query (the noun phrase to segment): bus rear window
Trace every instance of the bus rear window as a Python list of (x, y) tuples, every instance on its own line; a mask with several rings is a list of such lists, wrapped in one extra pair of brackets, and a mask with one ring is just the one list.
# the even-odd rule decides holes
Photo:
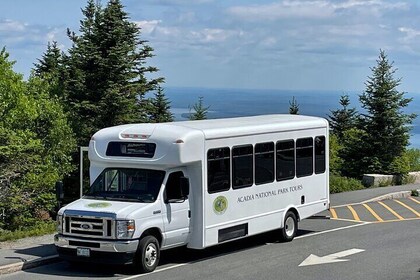
[(107, 156), (133, 157), (153, 158), (156, 148), (156, 144), (152, 143), (125, 142), (109, 142), (106, 153)]

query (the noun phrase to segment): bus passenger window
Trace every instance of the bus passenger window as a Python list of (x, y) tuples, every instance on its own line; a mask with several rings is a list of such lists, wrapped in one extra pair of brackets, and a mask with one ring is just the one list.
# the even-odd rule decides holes
[(270, 183), (274, 181), (274, 142), (269, 142), (267, 143), (260, 143), (255, 145), (255, 184), (257, 185), (266, 183)]
[(227, 147), (223, 148), (210, 149), (207, 154), (208, 162), (208, 193), (212, 193), (229, 190), (230, 188), (230, 149)]
[(237, 146), (232, 149), (232, 156), (233, 172), (232, 185), (233, 189), (248, 187), (253, 184), (253, 145), (245, 145), (243, 146)]
[(289, 179), (293, 179), (295, 175), (295, 145), (294, 140), (286, 140), (284, 141), (280, 141), (276, 143), (276, 165), (277, 173), (276, 175), (277, 181), (285, 180)]
[(317, 136), (319, 137), (315, 137), (315, 173), (318, 174), (324, 173), (326, 169), (325, 150), (325, 136)]
[(309, 176), (313, 174), (313, 138), (309, 137), (311, 138), (305, 138), (297, 139), (296, 144), (296, 173), (297, 177)]

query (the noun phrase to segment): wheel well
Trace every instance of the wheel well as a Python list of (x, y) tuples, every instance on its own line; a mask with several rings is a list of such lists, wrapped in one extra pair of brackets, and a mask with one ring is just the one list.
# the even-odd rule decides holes
[(146, 236), (151, 235), (155, 237), (158, 241), (160, 246), (162, 246), (162, 239), (163, 241), (162, 235), (160, 229), (156, 228), (150, 228), (143, 232), (143, 233), (140, 238), (141, 239)]
[(297, 209), (292, 207), (293, 208), (291, 208), (287, 211), (290, 212), (294, 213), (297, 219), (297, 221), (300, 221), (300, 217), (298, 212)]

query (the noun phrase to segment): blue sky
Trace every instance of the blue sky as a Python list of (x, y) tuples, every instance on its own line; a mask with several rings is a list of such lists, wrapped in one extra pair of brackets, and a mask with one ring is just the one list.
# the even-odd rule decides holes
[[(160, 74), (166, 78), (166, 86), (228, 88), (288, 89), (303, 90), (336, 90), (341, 91), (364, 90), (364, 84), (379, 53), (380, 48), (384, 49), (397, 68), (396, 77), (402, 77), (401, 90), (420, 93), (420, 8), (417, 1), (399, 0), (244, 0), (121, 0), (132, 20), (142, 28), (142, 38), (149, 40), (149, 44), (155, 49), (155, 56), (149, 63), (160, 68)], [(43, 55), (48, 41), (56, 40), (64, 51), (71, 45), (66, 36), (66, 28), (77, 31), (82, 18), (81, 9), (86, 6), (86, 0), (39, 0), (35, 1), (13, 0), (2, 0), (0, 12), (0, 47), (5, 45), (12, 58), (17, 61), (15, 70), (28, 76), (34, 62)]]

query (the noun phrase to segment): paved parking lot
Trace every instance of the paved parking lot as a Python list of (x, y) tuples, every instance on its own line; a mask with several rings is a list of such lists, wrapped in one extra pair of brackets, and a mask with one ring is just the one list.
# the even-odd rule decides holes
[(407, 198), (397, 199), (355, 204), (334, 207), (330, 209), (331, 219), (359, 222), (390, 222), (406, 220), (420, 219), (420, 199), (417, 197), (409, 197)]

